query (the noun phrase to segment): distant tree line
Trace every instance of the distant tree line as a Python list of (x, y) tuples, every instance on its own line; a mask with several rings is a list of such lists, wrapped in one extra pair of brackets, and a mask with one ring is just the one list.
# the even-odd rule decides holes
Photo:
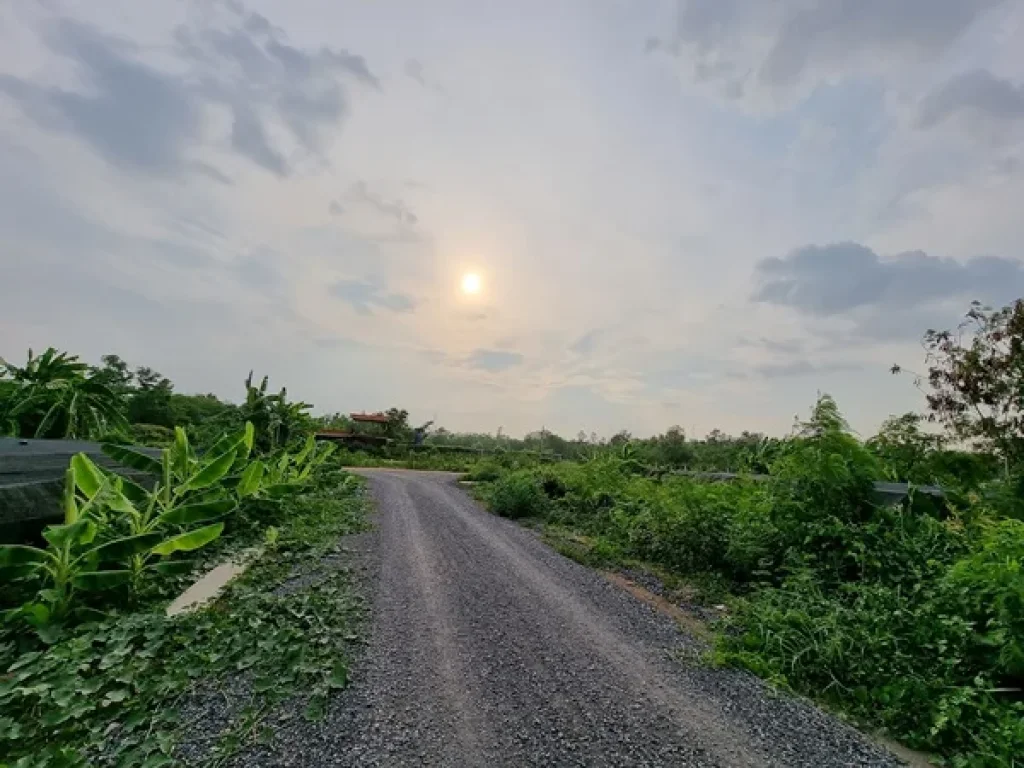
[[(392, 447), (406, 445), (467, 448), (485, 452), (532, 452), (573, 460), (594, 457), (610, 451), (627, 451), (632, 459), (652, 469), (766, 473), (778, 455), (782, 440), (753, 431), (731, 436), (716, 429), (702, 439), (691, 439), (679, 425), (650, 438), (635, 438), (625, 429), (606, 439), (580, 431), (572, 440), (544, 428), (516, 438), (503, 434), (454, 432), (429, 422), (413, 427), (406, 409), (394, 407), (384, 412), (388, 419), (385, 425), (366, 425), (340, 412), (312, 418), (310, 404), (289, 400), (286, 388), (271, 392), (266, 376), (256, 384), (251, 371), (244, 382), (244, 400), (235, 405), (212, 394), (177, 393), (171, 380), (148, 366), (133, 367), (116, 354), (103, 355), (99, 366), (90, 366), (73, 355), (50, 348), (38, 356), (30, 350), (24, 366), (0, 359), (0, 433), (25, 437), (117, 440), (160, 446), (170, 441), (173, 426), (183, 426), (198, 446), (249, 421), (256, 425), (260, 449), (268, 450), (302, 438), (317, 428), (382, 434)], [(999, 462), (1005, 475), (1024, 463), (1024, 301), (996, 310), (973, 304), (963, 324), (953, 331), (928, 331), (924, 338), (928, 367), (926, 374), (911, 374), (926, 394), (928, 409), (924, 415), (909, 413), (889, 418), (866, 446), (880, 458), (888, 479), (924, 483), (954, 476), (962, 478), (991, 476)], [(942, 436), (928, 429), (929, 421), (946, 428)]]

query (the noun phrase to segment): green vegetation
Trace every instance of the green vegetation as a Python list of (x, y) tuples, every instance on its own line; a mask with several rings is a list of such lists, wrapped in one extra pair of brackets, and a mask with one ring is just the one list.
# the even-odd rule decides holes
[(29, 350), (26, 365), (19, 367), (0, 358), (0, 433), (7, 432), (27, 437), (46, 438), (84, 438), (124, 426), (126, 422), (124, 403), (104, 382), (98, 375), (76, 357), (49, 348), (42, 355), (36, 356)]
[(825, 396), (809, 422), (782, 444), (768, 479), (711, 482), (680, 475), (651, 476), (637, 461), (616, 455), (503, 472), (479, 491), (495, 512), (516, 519), (535, 517), (555, 531), (576, 535), (569, 554), (589, 564), (645, 563), (695, 584), (716, 602), (731, 594), (731, 615), (720, 637), (717, 656), (820, 699), (913, 745), (949, 756), (966, 765), (1004, 765), (1024, 748), (1023, 705), (1020, 698), (1024, 655), (1024, 523), (1003, 516), (975, 494), (944, 501), (916, 492), (894, 506), (878, 503), (871, 482), (879, 475), (880, 459), (846, 431), (834, 403)]
[(97, 615), (98, 598), (86, 605), (77, 599), (79, 592), (107, 592), (126, 585), (132, 597), (142, 589), (146, 579), (191, 571), (192, 563), (174, 558), (177, 554), (195, 551), (217, 539), (224, 530), (225, 521), (246, 497), (279, 498), (300, 489), (313, 470), (325, 461), (333, 446), (316, 448), (312, 436), (297, 454), (282, 453), (268, 464), (249, 459), (256, 433), (249, 422), (240, 434), (224, 437), (202, 458), (196, 456), (183, 429), (177, 428), (174, 446), (163, 450), (159, 459), (123, 446), (105, 445), (103, 450), (124, 465), (149, 473), (157, 479), (151, 490), (99, 468), (84, 454), (75, 455), (67, 472), (63, 500), (64, 524), (49, 526), (42, 534), (48, 546), (10, 545), (0, 547), (0, 576), (36, 593), (4, 616), (8, 624), (21, 620), (35, 628), (44, 640), (51, 641), (68, 621)]
[[(187, 718), (196, 703), (214, 697), (221, 712), (229, 695), (234, 702), (224, 732), (189, 762), (217, 766), (246, 745), (269, 737), (262, 721), (278, 702), (295, 695), (304, 696), (306, 717), (320, 715), (330, 691), (347, 684), (347, 668), (364, 606), (341, 571), (332, 570), (316, 581), (294, 580), (294, 575), (332, 549), (340, 535), (361, 529), (365, 523), (364, 504), (354, 477), (320, 468), (305, 489), (274, 504), (252, 499), (243, 502), (237, 514), (261, 519), (260, 527), (229, 526), (218, 544), (222, 554), (263, 541), (264, 554), (208, 609), (170, 619), (163, 612), (169, 589), (148, 594), (143, 602), (71, 628), (49, 646), (30, 645), (26, 636), (9, 632), (0, 635), (0, 665), (8, 672), (0, 681), (0, 761), (22, 768), (41, 766), (151, 766), (175, 764), (176, 751), (195, 732)], [(248, 682), (241, 687), (234, 683), (241, 676)]]
[[(5, 365), (0, 383), (0, 423), (17, 436), (103, 438), (105, 454), (138, 473), (136, 482), (105, 470), (83, 453), (75, 454), (65, 475), (61, 524), (47, 527), (36, 542), (0, 548), (0, 764), (17, 766), (162, 765), (176, 763), (176, 747), (188, 733), (188, 710), (223, 687), (243, 696), (218, 739), (189, 760), (216, 766), (252, 740), (266, 736), (260, 723), (271, 708), (288, 696), (302, 695), (309, 717), (321, 712), (330, 691), (347, 683), (347, 662), (361, 605), (342, 573), (335, 570), (314, 579), (292, 579), (334, 546), (338, 536), (362, 528), (365, 516), (357, 479), (327, 465), (335, 447), (314, 442), (306, 404), (288, 402), (285, 390), (271, 396), (247, 380), (247, 402), (236, 408), (211, 396), (176, 396), (169, 381), (147, 367), (131, 372), (121, 358), (106, 356), (102, 368), (90, 369), (74, 357), (49, 350), (22, 369)], [(263, 556), (210, 607), (186, 616), (167, 618), (165, 607), (205, 565), (257, 545)], [(132, 442), (161, 445), (160, 452), (138, 450)]]
[[(364, 426), (338, 414), (313, 419), (307, 405), (246, 379), (245, 402), (235, 407), (211, 395), (181, 396), (161, 374), (107, 355), (97, 369), (50, 349), (21, 368), (4, 364), (0, 378), (0, 429), (22, 436), (104, 437), (109, 455), (154, 477), (152, 488), (117, 478), (78, 455), (67, 473), (63, 525), (48, 528), (38, 546), (0, 547), (0, 564), (12, 586), (2, 597), (8, 610), (0, 644), (0, 757), (22, 765), (161, 765), (174, 754), (183, 704), (244, 672), (252, 684), (227, 733), (203, 757), (215, 764), (261, 733), (260, 719), (282, 697), (305, 690), (314, 715), (330, 689), (346, 683), (345, 657), (358, 602), (339, 575), (288, 589), (297, 561), (319, 557), (333, 538), (362, 524), (355, 479), (329, 466), (389, 466), (464, 472), (496, 513), (539, 523), (558, 550), (594, 566), (638, 565), (730, 608), (717, 630), (713, 660), (750, 669), (956, 766), (1012, 766), (1024, 747), (1024, 301), (996, 312), (975, 305), (967, 316), (968, 332), (929, 332), (925, 338), (928, 372), (914, 379), (927, 395), (928, 413), (894, 416), (866, 442), (853, 436), (833, 399), (824, 395), (787, 438), (713, 432), (702, 440), (690, 440), (679, 426), (643, 440), (622, 431), (605, 441), (582, 433), (570, 441), (543, 429), (520, 439), (410, 426), (407, 411), (392, 408), (376, 448), (327, 452), (312, 441), (316, 427), (359, 432)], [(267, 553), (213, 608), (179, 619), (166, 619), (161, 610), (188, 570), (260, 541)], [(912, 483), (905, 499), (885, 502), (874, 490), (879, 479)], [(129, 447), (134, 442), (163, 448), (159, 459)]]
[[(540, 522), (561, 551), (591, 565), (644, 564), (672, 579), (684, 579), (715, 601), (727, 600), (731, 610), (720, 626), (714, 657), (720, 663), (735, 664), (822, 701), (860, 721), (959, 766), (1012, 766), (1024, 752), (1024, 533), (1021, 490), (1023, 425), (1020, 415), (1024, 345), (1024, 304), (996, 312), (974, 308), (968, 318), (980, 329), (964, 342), (957, 334), (930, 334), (929, 413), (925, 418), (910, 414), (888, 420), (878, 435), (863, 443), (851, 434), (832, 398), (822, 396), (808, 419), (783, 440), (718, 439), (678, 445), (674, 435), (643, 441), (621, 439), (578, 461), (478, 474), (478, 492), (498, 514)], [(886, 504), (874, 493), (873, 482), (882, 478), (943, 485), (943, 498), (911, 489), (904, 500)], [(742, 473), (729, 483), (671, 470), (696, 467), (722, 447), (714, 468), (729, 464)], [(949, 425), (949, 437), (923, 431), (926, 419)], [(948, 439), (973, 441), (973, 450), (949, 450)]]

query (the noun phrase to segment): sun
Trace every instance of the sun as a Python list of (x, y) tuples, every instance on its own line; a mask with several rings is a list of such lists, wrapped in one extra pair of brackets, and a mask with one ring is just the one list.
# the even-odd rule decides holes
[(473, 273), (466, 273), (461, 280), (461, 289), (463, 293), (471, 295), (480, 293), (482, 286), (482, 281), (480, 275)]

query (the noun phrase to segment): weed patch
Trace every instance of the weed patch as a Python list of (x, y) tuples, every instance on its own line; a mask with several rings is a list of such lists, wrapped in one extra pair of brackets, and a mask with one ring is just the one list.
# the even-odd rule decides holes
[(296, 590), (278, 590), (299, 564), (321, 557), (335, 546), (338, 536), (360, 529), (365, 523), (364, 501), (348, 480), (283, 502), (278, 527), (264, 555), (207, 610), (170, 619), (160, 611), (113, 615), (103, 621), (82, 625), (54, 644), (25, 653), (20, 640), (8, 634), (0, 645), (0, 663), (6, 672), (0, 681), (0, 760), (19, 766), (156, 766), (173, 764), (178, 743), (189, 731), (190, 723), (181, 721), (186, 702), (201, 691), (216, 690), (241, 674), (251, 680), (247, 699), (201, 763), (216, 765), (251, 739), (264, 735), (258, 723), (273, 705), (301, 691), (308, 698), (308, 716), (315, 717), (332, 691), (347, 684), (347, 659), (358, 638), (355, 631), (364, 607), (341, 571), (333, 570), (322, 579)]
[(620, 571), (638, 562), (694, 586), (703, 599), (729, 603), (728, 617), (718, 624), (714, 655), (717, 662), (741, 666), (920, 749), (932, 751), (958, 766), (1006, 766), (1024, 752), (1024, 523), (1007, 517), (975, 491), (950, 489), (951, 502), (911, 491), (899, 504), (880, 504), (873, 495), (873, 481), (883, 469), (878, 457), (849, 433), (833, 401), (824, 397), (798, 433), (775, 447), (770, 477), (757, 481), (714, 482), (670, 474), (651, 475), (627, 453), (506, 472), (474, 490), (497, 514), (541, 523), (546, 540), (560, 552), (586, 565)]

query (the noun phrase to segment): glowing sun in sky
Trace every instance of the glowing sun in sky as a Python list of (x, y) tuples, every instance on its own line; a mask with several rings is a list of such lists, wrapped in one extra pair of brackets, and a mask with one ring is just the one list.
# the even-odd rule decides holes
[(466, 273), (461, 280), (461, 289), (463, 293), (470, 295), (478, 294), (481, 290), (482, 286), (482, 281), (480, 275), (475, 273)]

